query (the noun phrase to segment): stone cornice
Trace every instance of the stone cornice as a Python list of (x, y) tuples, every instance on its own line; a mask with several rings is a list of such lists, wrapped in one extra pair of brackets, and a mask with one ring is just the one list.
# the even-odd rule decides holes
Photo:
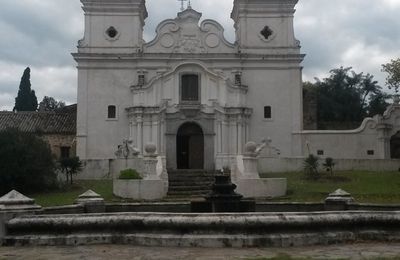
[(141, 15), (142, 23), (146, 19), (148, 15), (145, 4), (145, 0), (81, 0), (83, 6), (82, 8), (86, 14), (105, 14), (109, 13), (116, 14), (133, 14), (135, 13)]
[(295, 12), (294, 8), (298, 1), (299, 0), (235, 0), (233, 9), (231, 14), (231, 18), (235, 21), (239, 18), (241, 13), (245, 13), (246, 15), (251, 14), (264, 14), (264, 15), (277, 13), (282, 14), (287, 14), (291, 15)]
[(305, 56), (304, 54), (262, 54), (264, 55), (256, 54), (233, 54), (229, 53), (225, 54), (176, 54), (172, 58), (170, 54), (160, 53), (136, 54), (138, 53), (126, 54), (106, 54), (84, 53), (73, 53), (72, 55), (77, 62), (89, 61), (104, 62), (121, 62), (132, 61), (143, 62), (156, 60), (161, 62), (168, 61), (197, 60), (204, 61), (207, 63), (210, 61), (234, 61), (247, 62), (245, 61), (254, 62), (270, 62), (289, 61), (298, 63), (302, 62)]

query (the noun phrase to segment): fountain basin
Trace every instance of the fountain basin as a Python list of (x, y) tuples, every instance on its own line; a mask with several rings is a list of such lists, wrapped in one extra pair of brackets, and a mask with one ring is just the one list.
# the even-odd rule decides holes
[(400, 211), (382, 211), (378, 212), (364, 211), (336, 211), (334, 212), (285, 213), (212, 213), (208, 214), (182, 213), (109, 213), (91, 214), (23, 216), (12, 219), (7, 224), (7, 234), (3, 241), (6, 246), (25, 245), (78, 245), (101, 244), (130, 244), (144, 246), (179, 246), (212, 247), (280, 247), (317, 245), (361, 241), (400, 241)]

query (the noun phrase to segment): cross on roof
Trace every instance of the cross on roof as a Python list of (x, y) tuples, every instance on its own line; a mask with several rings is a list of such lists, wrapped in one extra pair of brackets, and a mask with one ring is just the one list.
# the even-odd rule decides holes
[[(179, 0), (177, 1), (181, 2), (181, 11), (182, 11), (186, 10), (184, 8), (184, 2), (189, 1), (187, 0)], [(190, 5), (190, 2), (189, 3)]]

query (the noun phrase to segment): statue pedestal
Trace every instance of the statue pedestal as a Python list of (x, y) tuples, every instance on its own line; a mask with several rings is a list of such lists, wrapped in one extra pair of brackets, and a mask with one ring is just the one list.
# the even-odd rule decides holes
[(248, 198), (263, 198), (270, 197), (268, 198), (278, 197), (286, 195), (287, 187), (287, 182), (286, 178), (260, 178), (258, 171), (258, 158), (254, 156), (237, 156), (237, 160), (236, 171), (234, 175), (233, 181), (237, 186), (237, 192)]

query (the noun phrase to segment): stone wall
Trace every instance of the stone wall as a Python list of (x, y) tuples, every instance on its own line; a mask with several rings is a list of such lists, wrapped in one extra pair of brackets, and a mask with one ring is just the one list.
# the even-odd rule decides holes
[(70, 147), (70, 156), (75, 156), (76, 154), (76, 143), (75, 134), (46, 134), (42, 136), (43, 140), (44, 140), (49, 143), (52, 153), (58, 160), (61, 156), (61, 147)]
[[(398, 171), (400, 168), (400, 160), (382, 159), (334, 159), (335, 163), (335, 171), (363, 170), (364, 171)], [(264, 158), (259, 158), (258, 168), (260, 173), (287, 172), (302, 171), (303, 167), (304, 158)], [(325, 159), (321, 159), (321, 163), (322, 161)]]

